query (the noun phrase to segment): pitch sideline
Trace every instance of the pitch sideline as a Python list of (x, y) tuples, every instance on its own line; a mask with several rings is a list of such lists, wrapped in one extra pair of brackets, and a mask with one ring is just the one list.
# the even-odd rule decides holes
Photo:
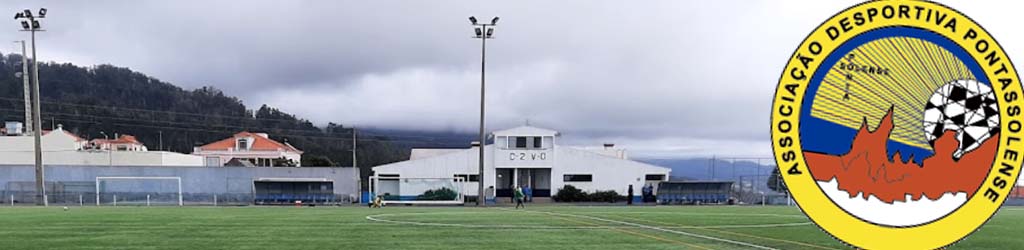
[[(540, 213), (557, 216), (568, 216), (572, 217), (583, 218), (600, 221), (620, 224), (658, 231), (675, 234), (721, 242), (744, 246), (754, 248), (768, 250), (776, 250), (778, 249), (739, 241), (726, 239), (705, 235), (680, 231), (636, 223), (614, 220), (597, 217), (582, 215), (564, 213), (560, 213), (540, 211), (530, 211), (524, 210), (524, 212), (535, 213)], [(507, 210), (507, 208), (501, 208)]]
[[(459, 227), (466, 228), (497, 228), (520, 229), (600, 229), (623, 228), (636, 228), (636, 226), (557, 226), (535, 225), (504, 225), (482, 224), (466, 224), (410, 221), (394, 220), (385, 219), (380, 217), (403, 215), (424, 215), (447, 214), (473, 214), (482, 212), (414, 212), (410, 213), (384, 213), (364, 216), (368, 221), (396, 224), (427, 226)], [(760, 224), (752, 225), (729, 225), (707, 226), (669, 226), (660, 228), (689, 229), (719, 229), (742, 228), (766, 228), (783, 227), (811, 225), (811, 222), (797, 222), (793, 223)]]

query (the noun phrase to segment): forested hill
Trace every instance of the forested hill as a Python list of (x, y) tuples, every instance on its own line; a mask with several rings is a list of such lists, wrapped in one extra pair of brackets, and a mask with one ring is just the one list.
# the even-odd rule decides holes
[[(266, 132), (275, 140), (288, 142), (305, 152), (302, 158), (303, 166), (351, 166), (352, 130), (340, 124), (332, 123), (320, 128), (309, 121), (264, 105), (257, 108), (246, 107), (239, 99), (212, 87), (187, 90), (127, 68), (104, 65), (82, 67), (67, 63), (40, 63), (42, 127), (49, 129), (57, 124), (63, 125), (64, 129), (87, 138), (102, 138), (101, 131), (112, 137), (115, 133), (135, 135), (152, 150), (160, 150), (160, 136), (164, 150), (191, 154), (193, 147), (226, 138), (240, 131)], [(358, 163), (365, 174), (369, 172), (367, 167), (407, 159), (409, 146), (446, 146), (456, 144), (469, 145), (460, 141), (462, 137), (444, 137), (438, 142), (429, 135), (403, 134), (392, 137), (383, 132), (358, 130)], [(23, 121), (23, 81), (14, 74), (21, 71), (21, 56), (17, 54), (0, 55), (0, 121)]]

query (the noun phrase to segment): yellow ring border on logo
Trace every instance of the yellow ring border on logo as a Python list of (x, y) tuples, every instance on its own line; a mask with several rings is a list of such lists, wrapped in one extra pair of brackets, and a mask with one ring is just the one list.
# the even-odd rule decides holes
[[(957, 242), (983, 225), (1001, 206), (1019, 177), (1023, 155), (1012, 158), (1006, 153), (1012, 151), (1024, 154), (1024, 141), (1019, 140), (1011, 142), (1009, 138), (1020, 139), (1024, 133), (1019, 129), (1013, 132), (1008, 124), (1012, 122), (1024, 123), (1020, 113), (1011, 116), (1008, 110), (1013, 107), (1022, 107), (1024, 103), (1020, 79), (1007, 55), (989, 33), (968, 17), (953, 9), (937, 3), (922, 1), (872, 1), (853, 6), (831, 17), (815, 29), (801, 44), (790, 59), (781, 77), (773, 100), (771, 121), (773, 152), (785, 182), (798, 205), (810, 219), (826, 232), (843, 242), (863, 249), (932, 249), (941, 248)], [(799, 127), (799, 114), (805, 94), (807, 85), (813, 73), (821, 67), (820, 62), (846, 40), (872, 30), (891, 26), (903, 26), (924, 29), (945, 37), (964, 49), (980, 66), (990, 80), (999, 103), (1000, 121), (1000, 143), (993, 166), (978, 191), (959, 209), (939, 220), (913, 227), (890, 227), (877, 225), (863, 221), (849, 214), (837, 206), (826, 196), (808, 171), (800, 142)], [(886, 6), (897, 8), (902, 5), (910, 6), (912, 13), (917, 6), (947, 14), (949, 18), (956, 18), (956, 31), (942, 28), (945, 22), (936, 26), (934, 19), (927, 21), (923, 18), (882, 18), (881, 13), (873, 20), (844, 33), (833, 41), (826, 32), (830, 26), (840, 27), (840, 20), (845, 18), (852, 23), (854, 13), (864, 13), (872, 7), (880, 11)], [(989, 65), (984, 57), (993, 51), (1005, 61), (1007, 71), (997, 75), (1000, 64)], [(988, 40), (989, 50), (980, 54), (974, 47), (978, 40)], [(1003, 163), (1014, 167), (1009, 181), (999, 170)], [(1000, 196), (994, 201), (990, 200), (984, 193), (991, 189)], [(799, 56), (814, 58), (805, 70)], [(993, 183), (998, 177), (1009, 183), (1001, 189)], [(977, 37), (969, 40), (963, 39), (968, 30), (976, 31)], [(1015, 93), (1019, 97), (1011, 102), (1003, 98), (1009, 93)], [(1013, 82), (1004, 88), (998, 79), (1009, 79)], [(820, 45), (820, 53), (814, 55), (811, 48)], [(804, 80), (795, 71), (804, 72)], [(801, 174), (789, 174), (790, 169)], [(792, 95), (788, 87), (795, 87)]]

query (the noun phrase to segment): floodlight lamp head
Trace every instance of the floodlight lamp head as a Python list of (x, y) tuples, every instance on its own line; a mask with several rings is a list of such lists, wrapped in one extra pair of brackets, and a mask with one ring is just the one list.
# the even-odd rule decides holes
[(27, 30), (31, 28), (29, 23), (26, 19), (25, 21), (21, 21), (21, 26), (22, 24), (23, 29)]
[(496, 24), (499, 19), (499, 17), (494, 17), (491, 22), (491, 25), (496, 25)]
[(39, 18), (45, 18), (46, 12), (47, 14), (47, 9), (45, 8), (40, 8), (39, 13), (38, 11), (39, 15)]
[(492, 28), (488, 28), (486, 34), (487, 37), (490, 38), (492, 36), (494, 29)]
[(483, 35), (483, 32), (481, 28), (474, 28), (476, 36), (478, 36), (479, 37)]
[(477, 18), (476, 20), (475, 16), (470, 16), (469, 19), (473, 25), (476, 25), (477, 23)]
[(29, 9), (25, 9), (24, 11), (23, 9), (23, 17), (30, 18), (30, 19), (33, 18), (33, 14), (32, 13)]
[(32, 20), (32, 29), (40, 29), (40, 24), (38, 20)]

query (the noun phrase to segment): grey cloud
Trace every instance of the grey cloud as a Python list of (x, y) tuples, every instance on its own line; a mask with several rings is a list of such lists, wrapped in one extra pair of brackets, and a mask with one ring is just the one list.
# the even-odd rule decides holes
[[(591, 144), (615, 139), (647, 156), (760, 155), (768, 154), (768, 105), (783, 64), (798, 43), (823, 20), (855, 2), (741, 1), (661, 1), (640, 3), (615, 1), (524, 1), (504, 2), (458, 1), (36, 1), (0, 3), (9, 13), (27, 7), (48, 6), (47, 33), (40, 35), (40, 57), (45, 60), (66, 61), (82, 65), (108, 63), (131, 68), (187, 88), (212, 85), (242, 98), (248, 105), (268, 104), (321, 123), (332, 121), (361, 126), (413, 129), (475, 131), (478, 112), (479, 40), (474, 39), (466, 17), (474, 14), (484, 21), (495, 15), (502, 17), (493, 40), (488, 40), (488, 127), (499, 128), (521, 125), (524, 120), (561, 130), (572, 143)], [(947, 3), (966, 12), (991, 30), (1015, 59), (1024, 49), (1011, 47), (1024, 41), (1015, 31), (1021, 17), (1009, 12), (1016, 8), (996, 8), (986, 4)], [(7, 41), (24, 37), (11, 22), (11, 32), (0, 32)]]

